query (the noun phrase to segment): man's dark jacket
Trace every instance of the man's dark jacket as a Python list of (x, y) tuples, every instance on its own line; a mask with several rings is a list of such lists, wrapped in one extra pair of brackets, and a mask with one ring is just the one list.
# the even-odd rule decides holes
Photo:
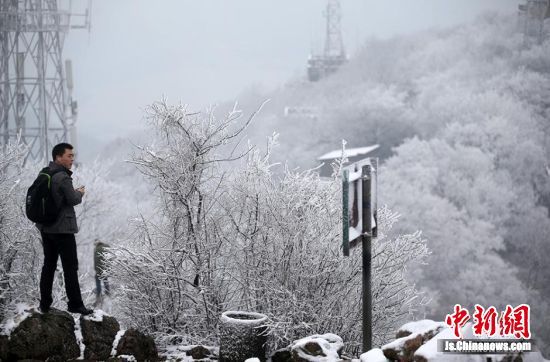
[(82, 193), (74, 189), (71, 176), (72, 172), (63, 166), (59, 165), (54, 162), (50, 162), (48, 166), (51, 172), (61, 170), (52, 176), (51, 190), (55, 203), (60, 209), (59, 215), (54, 223), (50, 225), (42, 225), (37, 223), (36, 225), (41, 232), (52, 234), (74, 234), (78, 232), (76, 217), (74, 206), (80, 204), (82, 200)]

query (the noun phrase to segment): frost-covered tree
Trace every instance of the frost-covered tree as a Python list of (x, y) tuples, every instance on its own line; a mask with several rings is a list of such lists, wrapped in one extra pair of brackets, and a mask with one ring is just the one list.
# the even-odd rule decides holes
[[(98, 239), (110, 245), (116, 244), (118, 240), (126, 236), (129, 231), (128, 221), (136, 210), (136, 202), (133, 187), (124, 180), (112, 179), (111, 172), (114, 163), (112, 159), (98, 159), (88, 164), (81, 164), (74, 171), (73, 177), (75, 185), (86, 185), (86, 194), (81, 203), (76, 209), (79, 232), (77, 236), (80, 269), (80, 273), (86, 276), (84, 285), (92, 285), (94, 272), (93, 265), (93, 258), (94, 240)], [(83, 287), (83, 293), (88, 295), (92, 288)]]
[[(350, 346), (356, 346), (361, 337), (361, 253), (357, 250), (349, 259), (341, 256), (341, 184), (337, 178), (331, 180), (321, 179), (315, 171), (292, 171), (286, 168), (279, 177), (275, 175), (269, 158), (272, 148), (268, 146), (268, 152), (262, 156), (258, 150), (251, 152), (241, 172), (235, 174), (231, 192), (225, 195), (223, 207), (225, 217), (222, 235), (230, 248), (230, 259), (233, 263), (230, 274), (239, 287), (237, 295), (238, 306), (270, 315), (271, 332), (282, 345), (293, 339), (309, 334), (330, 331), (341, 334)], [(412, 316), (412, 311), (423, 302), (414, 287), (403, 278), (407, 264), (421, 260), (427, 253), (425, 243), (418, 233), (407, 235), (391, 235), (391, 229), (398, 217), (384, 207), (380, 212), (382, 235), (374, 241), (373, 280), (374, 329), (377, 343), (382, 343), (392, 334), (399, 323)]]
[(233, 109), (222, 121), (215, 119), (213, 114), (190, 113), (183, 106), (169, 106), (161, 102), (153, 105), (150, 110), (149, 118), (158, 136), (157, 143), (151, 147), (143, 148), (133, 161), (144, 175), (153, 183), (158, 191), (159, 200), (156, 216), (153, 220), (143, 218), (137, 221), (136, 231), (128, 245), (117, 249), (113, 269), (123, 285), (121, 293), (123, 312), (132, 323), (137, 323), (160, 338), (180, 337), (188, 342), (195, 341), (211, 340), (215, 337), (218, 316), (228, 302), (229, 291), (223, 275), (222, 244), (215, 227), (220, 215), (216, 202), (223, 192), (228, 171), (223, 171), (221, 163), (238, 156), (232, 155), (225, 157), (219, 154), (220, 148), (239, 137), (239, 131), (233, 131), (231, 127), (241, 113)]
[(12, 303), (19, 302), (32, 302), (36, 301), (38, 293), (37, 287), (40, 267), (39, 263), (41, 252), (41, 247), (39, 241), (39, 235), (32, 223), (26, 219), (24, 207), (26, 188), (32, 178), (30, 171), (23, 166), (27, 149), (18, 142), (13, 144), (7, 144), (0, 152), (0, 321), (4, 318)]
[[(239, 147), (242, 132), (251, 118), (240, 127), (236, 125), (241, 113), (233, 110), (220, 120), (212, 113), (189, 113), (186, 107), (156, 103), (150, 109), (150, 120), (159, 137), (152, 146), (142, 148), (133, 162), (156, 186), (159, 202), (155, 219), (136, 218), (134, 232), (125, 246), (116, 248), (113, 271), (122, 285), (118, 301), (127, 322), (144, 328), (166, 343), (180, 340), (187, 343), (215, 342), (220, 312), (236, 308), (267, 313), (274, 345), (281, 345), (309, 333), (322, 332), (340, 333), (353, 345), (359, 341), (361, 320), (360, 297), (361, 260), (359, 252), (348, 258), (341, 257), (341, 193), (339, 180), (322, 180), (315, 172), (284, 169), (281, 176), (275, 176), (270, 158), (273, 142), (269, 142), (266, 155), (249, 146)], [(382, 343), (422, 302), (422, 298), (405, 277), (407, 264), (421, 260), (428, 253), (420, 233), (398, 236), (389, 232), (397, 216), (385, 209), (381, 211), (382, 234), (375, 244), (374, 272), (375, 328), (378, 343)]]

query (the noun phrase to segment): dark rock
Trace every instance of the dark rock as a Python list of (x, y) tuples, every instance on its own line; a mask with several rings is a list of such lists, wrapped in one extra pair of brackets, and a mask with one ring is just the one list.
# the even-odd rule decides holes
[(323, 348), (316, 342), (312, 341), (307, 343), (306, 343), (303, 348), (309, 355), (316, 356), (326, 356), (323, 351)]
[(107, 316), (102, 316), (103, 320), (99, 322), (91, 320), (87, 317), (81, 316), (80, 321), (84, 346), (85, 344), (84, 358), (92, 360), (105, 360), (109, 358), (111, 353), (113, 342), (120, 327), (115, 318)]
[[(46, 359), (46, 362), (65, 362), (65, 360), (59, 356), (52, 356), (54, 357), (50, 357)], [(85, 362), (87, 361), (82, 361)]]
[(211, 357), (212, 354), (210, 350), (203, 346), (199, 345), (194, 347), (188, 351), (185, 351), (187, 355), (192, 357), (194, 360), (198, 360), (205, 359)]
[(9, 337), (4, 335), (0, 335), (0, 361), (6, 361), (8, 356), (8, 345)]
[(8, 360), (48, 360), (53, 361), (57, 358), (62, 361), (73, 359), (80, 356), (80, 349), (77, 343), (74, 331), (74, 320), (72, 316), (66, 312), (56, 311), (52, 310), (50, 313), (44, 314), (34, 313), (23, 321), (12, 333), (8, 343), (9, 353)]
[(402, 338), (408, 336), (412, 334), (411, 332), (404, 330), (399, 330), (396, 335), (396, 339)]
[(501, 362), (523, 362), (523, 359), (521, 351), (520, 353), (516, 354), (508, 354), (506, 355), (502, 358)]
[[(383, 349), (384, 356), (390, 360), (404, 362), (410, 362), (414, 360), (414, 353), (424, 342), (423, 335), (419, 334), (411, 338), (409, 335), (408, 339), (403, 342), (402, 348), (387, 348)], [(402, 338), (407, 338), (406, 336)]]
[(133, 355), (139, 362), (144, 361), (158, 361), (158, 352), (154, 340), (149, 336), (147, 336), (134, 329), (128, 329), (120, 340), (116, 348), (117, 356), (122, 355)]
[(420, 348), (425, 340), (424, 340), (422, 335), (418, 335), (418, 336), (408, 340), (404, 343), (404, 355), (412, 360), (412, 357), (417, 349)]
[(310, 359), (305, 359), (300, 356), (300, 351), (303, 352), (309, 356), (316, 357), (318, 356), (323, 357), (327, 357), (322, 348), (317, 341), (310, 341), (306, 343), (301, 347), (292, 347), (292, 362), (306, 362)]
[(281, 349), (276, 351), (275, 351), (271, 357), (271, 362), (291, 362), (292, 360), (292, 356), (290, 350), (286, 349)]
[(394, 361), (398, 360), (399, 352), (397, 349), (391, 348), (385, 348), (384, 350), (383, 348), (383, 353), (386, 358), (392, 361)]
[[(415, 353), (420, 347), (431, 339), (441, 331), (444, 327), (443, 323), (429, 320), (422, 320), (424, 321), (415, 322), (401, 327), (397, 333), (397, 340), (401, 339), (402, 340), (398, 347), (394, 348), (384, 348), (383, 353), (386, 358), (393, 361), (408, 362), (412, 361), (419, 362), (425, 362), (425, 358), (422, 356), (415, 356)], [(414, 328), (410, 330), (406, 330), (409, 328)], [(413, 334), (414, 330), (418, 331)]]
[(423, 356), (414, 355), (413, 358), (413, 362), (428, 362), (428, 360)]
[(328, 334), (319, 335), (317, 334), (294, 341), (291, 346), (289, 346), (292, 356), (292, 362), (304, 362), (312, 360), (317, 360), (317, 357), (324, 360), (341, 360), (341, 354), (343, 350), (343, 340), (337, 335), (328, 333)]

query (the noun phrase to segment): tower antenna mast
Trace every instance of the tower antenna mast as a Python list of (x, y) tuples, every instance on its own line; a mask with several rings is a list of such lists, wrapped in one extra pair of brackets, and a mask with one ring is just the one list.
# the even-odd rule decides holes
[(521, 24), (523, 28), (524, 38), (525, 43), (531, 43), (533, 40), (540, 45), (544, 40), (545, 34), (544, 24), (546, 19), (550, 18), (550, 0), (526, 0), (526, 3), (518, 5), (520, 20), (521, 18), (523, 24)]
[[(5, 148), (9, 142), (20, 137), (21, 142), (28, 147), (27, 159), (47, 162), (52, 146), (60, 142), (70, 142), (76, 123), (76, 102), (72, 101), (67, 84), (67, 75), (71, 80), (72, 89), (72, 74), (67, 74), (62, 57), (62, 53), (65, 37), (71, 28), (90, 28), (90, 0), (84, 14), (71, 13), (72, 0), (0, 0), (0, 143)], [(75, 24), (71, 18), (79, 18), (81, 23)]]
[(326, 28), (324, 52), (320, 55), (310, 55), (308, 62), (308, 77), (310, 81), (317, 81), (326, 76), (336, 71), (341, 65), (347, 61), (347, 57), (344, 46), (341, 28), (341, 9), (339, 0), (327, 0), (327, 4), (325, 13), (326, 19)]

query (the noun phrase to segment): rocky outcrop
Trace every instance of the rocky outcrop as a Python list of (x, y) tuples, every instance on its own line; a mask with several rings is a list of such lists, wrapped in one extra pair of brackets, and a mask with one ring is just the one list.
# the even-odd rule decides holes
[(103, 316), (101, 321), (97, 321), (93, 319), (89, 319), (85, 317), (80, 317), (80, 324), (85, 347), (84, 354), (84, 359), (95, 360), (106, 360), (110, 357), (113, 345), (113, 342), (120, 328), (119, 324), (115, 318), (107, 316)]
[[(456, 340), (457, 338), (451, 329), (447, 327), (443, 322), (436, 322), (429, 320), (423, 320), (421, 321), (407, 323), (398, 330), (395, 340), (381, 347), (381, 349), (372, 350), (361, 355), (361, 362), (388, 362), (392, 361), (405, 362), (447, 362), (465, 360), (465, 355), (468, 361), (477, 362), (484, 362), (488, 361), (501, 362), (521, 362), (523, 356), (521, 353), (513, 355), (497, 354), (470, 354), (466, 355), (440, 352), (438, 345), (441, 340)], [(487, 339), (487, 336), (475, 336), (473, 333), (472, 323), (470, 322), (460, 329), (464, 339)], [(536, 349), (528, 354), (530, 362), (547, 362)]]
[[(40, 313), (33, 309), (24, 310), (25, 316), (17, 315), (3, 324), (11, 326), (7, 335), (0, 335), (0, 361), (6, 362), (26, 360), (31, 361), (68, 361), (82, 358), (86, 361), (137, 361), (158, 361), (157, 349), (154, 340), (138, 331), (131, 329), (127, 331), (115, 342), (120, 327), (115, 318), (106, 315), (99, 311), (90, 316), (82, 316), (75, 321), (72, 315), (63, 311), (53, 310), (45, 314)], [(116, 350), (112, 348), (116, 342)]]
[(8, 356), (8, 343), (9, 341), (8, 336), (0, 335), (0, 361), (4, 361), (7, 360)]
[(420, 356), (416, 356), (415, 352), (428, 341), (432, 339), (436, 335), (445, 328), (445, 324), (441, 322), (436, 322), (429, 320), (424, 320), (416, 322), (408, 323), (402, 326), (396, 333), (396, 340), (382, 347), (383, 354), (388, 359), (394, 361), (407, 362), (418, 361)]
[(193, 347), (186, 352), (187, 356), (191, 357), (195, 360), (200, 360), (209, 359), (215, 356), (210, 349), (200, 345)]
[(80, 357), (80, 349), (75, 336), (74, 329), (75, 325), (73, 317), (68, 312), (55, 311), (45, 314), (33, 313), (19, 324), (11, 334), (8, 344), (7, 360), (45, 360), (49, 358), (64, 360), (74, 359)]
[(154, 341), (152, 337), (147, 336), (140, 332), (134, 329), (128, 329), (121, 338), (116, 348), (116, 355), (132, 355), (139, 361), (154, 361), (158, 360), (158, 352)]
[(342, 339), (338, 336), (334, 334), (327, 333), (322, 335), (314, 335), (297, 340), (286, 348), (275, 351), (271, 356), (271, 362), (291, 362), (332, 361), (336, 362), (350, 360), (342, 355), (344, 344)]
[(274, 352), (271, 357), (271, 362), (291, 362), (292, 360), (292, 355), (290, 351), (290, 348), (284, 348), (286, 349), (281, 349)]

